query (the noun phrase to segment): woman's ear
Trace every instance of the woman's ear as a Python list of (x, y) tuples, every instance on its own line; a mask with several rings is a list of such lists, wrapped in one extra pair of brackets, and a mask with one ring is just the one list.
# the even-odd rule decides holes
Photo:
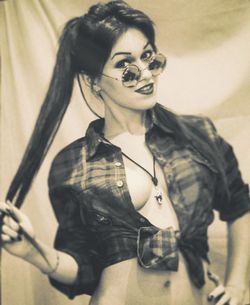
[(94, 92), (97, 97), (100, 97), (100, 93), (102, 89), (101, 88), (99, 84), (99, 82), (97, 78), (96, 78), (93, 83), (92, 87)]
[(101, 91), (101, 87), (98, 84), (98, 80), (96, 79), (93, 83), (91, 79), (88, 75), (84, 75), (84, 73), (82, 76), (86, 85), (91, 88), (92, 87), (95, 93), (99, 93)]
[(82, 74), (82, 77), (86, 85), (86, 86), (91, 87), (91, 78), (88, 76), (84, 74)]
[(101, 90), (101, 87), (97, 84), (96, 83), (93, 85), (93, 89), (95, 93), (99, 94)]
[(100, 85), (94, 84), (93, 86), (93, 90), (92, 91), (95, 96), (99, 99), (103, 100), (101, 93), (102, 91), (101, 87), (98, 86)]
[(82, 77), (87, 87), (89, 87), (94, 95), (98, 98), (100, 98), (102, 99), (100, 92), (101, 94), (101, 88), (98, 84), (98, 80), (96, 78), (93, 83), (92, 79), (87, 75), (83, 74), (82, 73)]

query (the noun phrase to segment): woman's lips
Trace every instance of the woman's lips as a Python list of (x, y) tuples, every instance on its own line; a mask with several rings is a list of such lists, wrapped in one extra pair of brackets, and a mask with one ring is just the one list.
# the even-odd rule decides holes
[(152, 83), (148, 84), (134, 91), (141, 94), (148, 95), (152, 94), (154, 90), (154, 85), (155, 84)]

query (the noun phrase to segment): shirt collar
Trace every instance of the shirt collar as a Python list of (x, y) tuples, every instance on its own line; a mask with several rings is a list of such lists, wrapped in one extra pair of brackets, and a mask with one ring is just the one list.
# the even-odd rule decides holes
[(162, 105), (157, 103), (154, 108), (148, 110), (147, 114), (149, 123), (149, 132), (153, 127), (154, 125), (158, 127), (167, 133), (172, 134), (174, 133), (174, 131), (171, 127), (172, 123), (171, 125), (172, 118), (170, 121), (170, 116), (173, 115), (170, 111), (169, 111)]
[(97, 151), (98, 147), (103, 141), (102, 134), (103, 134), (104, 120), (105, 119), (101, 118), (96, 120), (95, 120), (90, 123), (86, 132), (86, 136), (87, 148), (86, 147), (87, 155), (87, 160), (94, 156)]
[[(152, 130), (154, 126), (156, 126), (161, 129), (166, 133), (176, 137), (183, 137), (183, 132), (177, 115), (171, 112), (166, 108), (162, 105), (157, 103), (152, 109), (147, 110), (147, 117), (149, 122), (149, 126), (148, 133)], [(86, 132), (87, 150), (87, 160), (88, 160), (95, 155), (97, 151), (99, 146), (104, 142), (103, 135), (104, 119), (100, 118), (91, 122)]]

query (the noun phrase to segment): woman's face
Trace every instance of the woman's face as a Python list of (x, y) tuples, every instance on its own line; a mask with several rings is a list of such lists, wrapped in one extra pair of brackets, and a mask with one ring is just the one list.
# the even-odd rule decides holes
[[(151, 72), (147, 69), (148, 61), (155, 53), (144, 34), (135, 28), (130, 28), (119, 38), (114, 46), (108, 59), (104, 67), (103, 72), (106, 76), (102, 75), (97, 85), (100, 87), (102, 96), (106, 105), (110, 107), (114, 106), (134, 110), (145, 110), (153, 107), (156, 102), (156, 93), (157, 77), (152, 76)], [(122, 74), (125, 67), (129, 64), (133, 64), (138, 66), (141, 71), (141, 76), (136, 86), (134, 87), (125, 87), (122, 82)]]

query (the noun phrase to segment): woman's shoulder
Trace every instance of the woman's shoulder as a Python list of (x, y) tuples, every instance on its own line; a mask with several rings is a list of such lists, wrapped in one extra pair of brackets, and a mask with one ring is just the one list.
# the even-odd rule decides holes
[(82, 168), (82, 163), (85, 158), (86, 152), (86, 138), (82, 137), (70, 143), (57, 153), (52, 162), (51, 169), (50, 167), (49, 177), (48, 181), (50, 186), (54, 185), (61, 185), (68, 180), (72, 179), (72, 177), (77, 170)]
[(198, 135), (200, 134), (202, 135), (206, 135), (210, 140), (215, 141), (218, 135), (217, 132), (216, 128), (212, 120), (208, 117), (204, 115), (180, 115), (180, 120), (185, 127), (191, 130)]
[(61, 162), (64, 161), (68, 161), (66, 160), (77, 158), (78, 155), (84, 152), (86, 145), (86, 137), (82, 137), (80, 138), (75, 140), (69, 144), (67, 145), (58, 152), (54, 158), (52, 164), (56, 164)]
[(179, 114), (172, 111), (160, 104), (157, 105), (158, 110), (158, 114), (160, 112), (161, 115), (166, 116), (165, 120), (163, 119), (162, 121), (166, 121), (167, 123), (170, 119), (175, 125), (180, 127), (182, 131), (187, 132), (188, 134), (192, 133), (193, 134), (194, 133), (198, 135), (200, 134), (204, 134), (213, 140), (216, 136), (216, 129), (214, 124), (210, 118), (202, 114), (195, 115), (193, 114)]

